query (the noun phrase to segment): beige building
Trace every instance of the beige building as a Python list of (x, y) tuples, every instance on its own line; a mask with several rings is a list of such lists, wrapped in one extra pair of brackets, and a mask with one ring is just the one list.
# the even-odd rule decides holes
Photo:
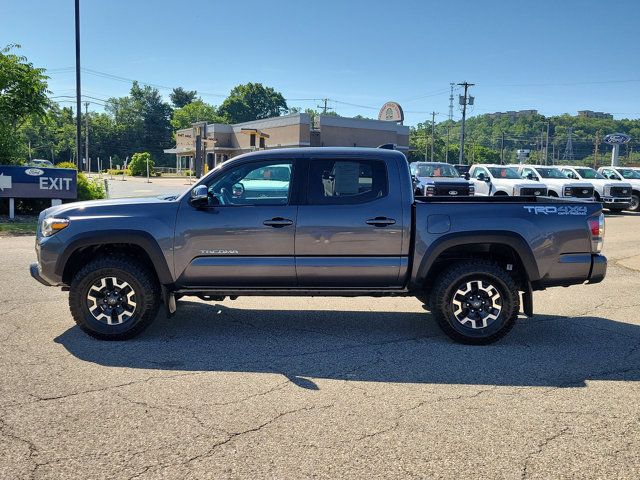
[(204, 172), (232, 157), (243, 153), (261, 149), (326, 146), (374, 147), (388, 143), (396, 144), (399, 150), (408, 151), (409, 141), (409, 127), (395, 122), (324, 115), (317, 116), (312, 126), (311, 117), (305, 113), (297, 113), (289, 115), (231, 125), (225, 124), (196, 124), (191, 128), (176, 131), (176, 147), (165, 151), (176, 155), (176, 166), (179, 170), (193, 166), (198, 144), (205, 163)]

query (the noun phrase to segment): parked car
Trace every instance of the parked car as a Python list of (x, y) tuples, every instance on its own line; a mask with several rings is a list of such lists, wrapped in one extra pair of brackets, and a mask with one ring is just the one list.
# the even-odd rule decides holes
[(489, 196), (498, 196), (502, 195), (515, 196), (547, 196), (547, 188), (545, 184), (540, 182), (521, 178), (518, 174), (517, 169), (506, 165), (482, 164), (473, 165), (469, 173), (475, 185), (475, 191), (476, 195)]
[(518, 165), (518, 172), (522, 178), (537, 181), (543, 181), (547, 188), (549, 197), (559, 197), (573, 199), (594, 199), (594, 187), (588, 182), (571, 180), (566, 177), (559, 168), (550, 166), (534, 165)]
[[(71, 203), (46, 209), (40, 215), (36, 238), (37, 262), (30, 265), (31, 275), (42, 284), (67, 288), (72, 316), (81, 329), (98, 339), (119, 340), (136, 336), (153, 321), (161, 304), (173, 314), (178, 299), (187, 295), (215, 301), (244, 295), (277, 296), (414, 296), (422, 301), (446, 334), (460, 342), (485, 345), (502, 337), (513, 327), (522, 303), (523, 313), (533, 315), (533, 291), (555, 286), (600, 282), (605, 276), (607, 261), (601, 253), (605, 225), (601, 204), (536, 197), (414, 197), (406, 156), (395, 150), (356, 148), (269, 149), (238, 156), (212, 171), (179, 197), (118, 199)], [(281, 171), (284, 165), (291, 173), (287, 189), (273, 188), (281, 194), (246, 198), (248, 190), (235, 187), (271, 168)]]
[(461, 176), (452, 164), (436, 162), (414, 162), (410, 164), (410, 170), (416, 194), (427, 196), (470, 196), (474, 194), (474, 184)]
[(640, 171), (631, 168), (623, 167), (600, 167), (597, 171), (609, 180), (622, 181), (631, 184), (632, 188), (631, 201), (628, 210), (634, 212), (640, 212)]
[(54, 164), (50, 161), (45, 159), (33, 159), (33, 160), (28, 161), (27, 166), (33, 167), (44, 168), (53, 168)]
[(632, 186), (628, 183), (613, 182), (609, 180), (592, 168), (583, 166), (558, 166), (567, 177), (574, 180), (580, 180), (591, 183), (594, 188), (594, 195), (596, 200), (603, 202), (605, 208), (615, 212), (621, 211), (629, 207), (631, 203)]

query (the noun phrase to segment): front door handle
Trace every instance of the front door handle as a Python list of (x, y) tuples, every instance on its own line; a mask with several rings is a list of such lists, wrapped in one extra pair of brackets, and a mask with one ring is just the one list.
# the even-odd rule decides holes
[(274, 217), (274, 218), (263, 221), (264, 226), (270, 226), (276, 228), (281, 228), (283, 227), (292, 225), (294, 223), (292, 220), (280, 217)]
[(376, 218), (367, 219), (365, 222), (366, 224), (371, 225), (378, 227), (384, 227), (390, 225), (392, 225), (396, 223), (395, 219), (393, 219), (385, 217), (374, 217)]

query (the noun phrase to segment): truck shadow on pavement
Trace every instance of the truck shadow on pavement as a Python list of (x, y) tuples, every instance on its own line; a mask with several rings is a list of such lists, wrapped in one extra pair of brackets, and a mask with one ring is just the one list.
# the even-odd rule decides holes
[(153, 325), (138, 338), (123, 342), (103, 342), (91, 338), (74, 326), (55, 339), (78, 359), (106, 366), (177, 371), (218, 371), (280, 373), (302, 388), (318, 389), (312, 378), (381, 382), (575, 387), (584, 386), (587, 380), (638, 381), (640, 377), (640, 326), (594, 317), (537, 316), (533, 319), (521, 319), (505, 339), (491, 346), (467, 346), (454, 343), (441, 333), (430, 314), (397, 312), (264, 310), (231, 308), (227, 306), (181, 301), (177, 314), (168, 320), (162, 313)]

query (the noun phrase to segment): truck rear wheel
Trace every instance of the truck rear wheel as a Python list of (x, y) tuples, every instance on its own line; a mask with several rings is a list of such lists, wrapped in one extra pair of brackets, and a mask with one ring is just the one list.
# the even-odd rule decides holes
[(69, 302), (72, 315), (78, 326), (89, 335), (102, 340), (123, 340), (131, 338), (140, 333), (152, 323), (156, 316), (160, 303), (160, 296), (158, 282), (148, 268), (136, 260), (126, 256), (114, 256), (112, 257), (100, 257), (85, 265), (74, 277), (70, 287)]
[(437, 280), (431, 292), (431, 309), (441, 329), (454, 340), (461, 343), (480, 345), (493, 343), (508, 333), (514, 326), (519, 310), (519, 291), (517, 285), (511, 276), (495, 262), (484, 260), (473, 260), (466, 262), (456, 263), (444, 271)]

